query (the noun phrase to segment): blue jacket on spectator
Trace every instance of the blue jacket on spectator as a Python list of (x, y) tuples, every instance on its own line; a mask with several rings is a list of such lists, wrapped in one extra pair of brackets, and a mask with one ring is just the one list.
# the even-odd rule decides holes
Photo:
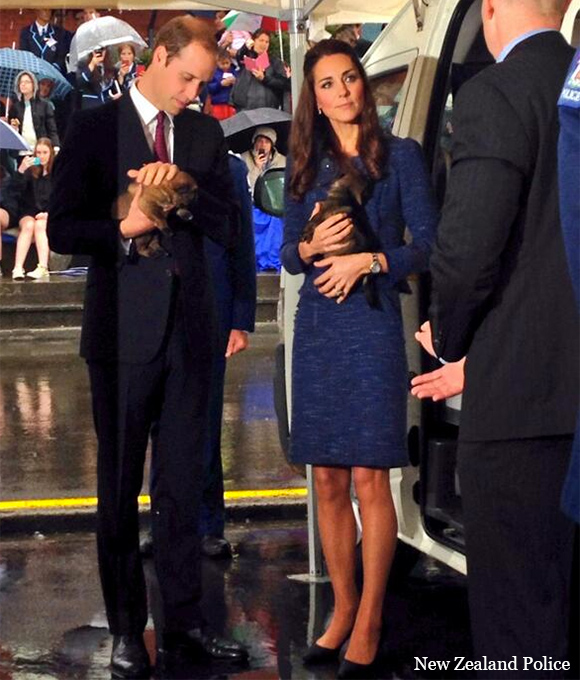
[[(218, 67), (216, 70), (212, 79), (208, 84), (208, 89), (213, 104), (228, 104), (230, 101), (230, 96), (233, 86), (224, 87), (221, 83), (226, 72)], [(227, 71), (237, 79), (239, 73), (239, 69), (231, 68)]]

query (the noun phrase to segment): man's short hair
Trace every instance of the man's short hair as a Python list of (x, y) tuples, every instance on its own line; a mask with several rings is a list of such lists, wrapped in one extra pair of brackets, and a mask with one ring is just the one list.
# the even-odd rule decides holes
[[(568, 4), (568, 0), (515, 0), (529, 6), (543, 16), (550, 17), (556, 16), (563, 17), (565, 13)], [(514, 0), (509, 0), (510, 2), (514, 2)]]
[(164, 46), (167, 52), (168, 58), (168, 62), (180, 52), (184, 48), (194, 42), (203, 46), (207, 51), (217, 55), (218, 49), (213, 24), (194, 17), (189, 15), (184, 15), (172, 19), (162, 26), (156, 36), (154, 46), (154, 50), (160, 46)]

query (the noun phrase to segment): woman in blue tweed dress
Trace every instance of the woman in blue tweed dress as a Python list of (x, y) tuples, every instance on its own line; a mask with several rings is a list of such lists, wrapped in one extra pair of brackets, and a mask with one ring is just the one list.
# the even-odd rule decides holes
[[(293, 355), (291, 460), (313, 465), (322, 545), (334, 591), (335, 606), (331, 625), (304, 656), (305, 663), (323, 663), (337, 659), (340, 646), (351, 636), (338, 677), (369, 677), (379, 646), (383, 598), (396, 543), (397, 521), (389, 485), (389, 468), (407, 465), (406, 408), (408, 377), (399, 294), (409, 274), (426, 270), (438, 217), (420, 147), (415, 141), (387, 136), (380, 128), (368, 80), (353, 50), (343, 42), (324, 39), (306, 54), (303, 86), (293, 123), (286, 181), (287, 192), (282, 263), (291, 274), (305, 273), (296, 319)], [(300, 241), (304, 226), (325, 196), (333, 179), (354, 169), (365, 176), (373, 186), (364, 211), (381, 247), (375, 252), (334, 255), (352, 235), (353, 224), (344, 214), (327, 218), (316, 229), (311, 242)], [(355, 485), (362, 515), (364, 586), (360, 598), (355, 585), (355, 524), (349, 497), (351, 478)], [(360, 283), (367, 274), (375, 278), (380, 308), (370, 307)], [(410, 244), (404, 241), (405, 224), (413, 236)]]

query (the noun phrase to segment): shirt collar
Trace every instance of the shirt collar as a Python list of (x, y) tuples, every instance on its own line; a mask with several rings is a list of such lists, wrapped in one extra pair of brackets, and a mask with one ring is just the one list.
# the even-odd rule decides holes
[(38, 34), (41, 35), (46, 31), (48, 31), (49, 27), (49, 24), (42, 26), (36, 21), (35, 22)]
[(497, 63), (503, 62), (512, 50), (520, 43), (535, 35), (539, 34), (553, 31), (557, 32), (556, 29), (545, 28), (547, 29), (538, 29), (529, 31), (519, 36), (513, 40), (507, 45), (503, 49), (496, 60)]
[[(138, 83), (134, 83), (129, 90), (129, 94), (137, 111), (137, 112), (144, 124), (148, 126), (155, 121), (159, 111), (140, 91), (138, 88)], [(170, 128), (173, 129), (174, 125), (174, 116), (167, 112), (165, 112), (170, 124)]]

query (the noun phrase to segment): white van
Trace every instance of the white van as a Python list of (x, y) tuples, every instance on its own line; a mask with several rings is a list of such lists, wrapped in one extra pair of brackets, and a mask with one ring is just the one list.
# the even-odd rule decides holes
[[(422, 144), (438, 199), (443, 201), (450, 162), (449, 152), (454, 98), (463, 83), (494, 61), (484, 42), (480, 13), (482, 0), (431, 0), (428, 4), (415, 0), (406, 5), (376, 40), (362, 61), (370, 78), (381, 120), (401, 137), (412, 137)], [(460, 397), (436, 404), (420, 402), (409, 396), (408, 438), (411, 466), (392, 471), (391, 482), (398, 515), (400, 540), (462, 572), (466, 572), (460, 488), (456, 473), (456, 444), (460, 414)], [(293, 322), (302, 277), (283, 273), (281, 299), (282, 342), (277, 355), (276, 402), (283, 445), (287, 451), (290, 395), (290, 370)], [(402, 296), (410, 372), (421, 373), (436, 367), (414, 340), (413, 334), (427, 314), (426, 282), (417, 277), (409, 281), (414, 294)], [(573, 46), (578, 47), (580, 33), (580, 0), (573, 0), (565, 18), (561, 33)], [(312, 553), (316, 551), (316, 540), (311, 540), (311, 575), (314, 575)], [(315, 524), (310, 517), (310, 528), (315, 533)]]

